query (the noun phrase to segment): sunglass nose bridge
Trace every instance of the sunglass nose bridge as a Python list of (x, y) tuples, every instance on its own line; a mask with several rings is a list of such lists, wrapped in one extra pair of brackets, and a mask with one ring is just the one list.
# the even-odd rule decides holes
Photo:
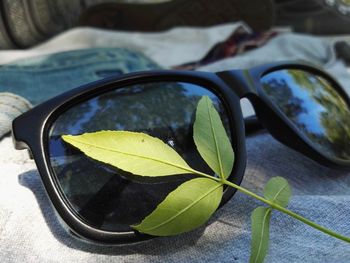
[(253, 79), (248, 70), (230, 70), (232, 71), (228, 71), (218, 72), (217, 74), (232, 90), (241, 98), (249, 96), (247, 95), (257, 94), (257, 90)]

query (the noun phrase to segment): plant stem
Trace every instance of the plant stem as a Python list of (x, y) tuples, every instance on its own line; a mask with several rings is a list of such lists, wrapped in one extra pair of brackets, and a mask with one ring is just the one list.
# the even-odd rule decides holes
[(272, 208), (280, 211), (291, 216), (300, 221), (316, 229), (329, 235), (344, 241), (350, 243), (350, 238), (339, 234), (326, 228), (315, 223), (291, 211), (256, 194), (242, 187), (231, 182), (226, 180), (225, 180), (220, 181), (224, 184), (232, 187), (235, 188), (241, 192), (246, 194), (262, 202), (267, 204)]
[(216, 181), (218, 182), (222, 182), (222, 179), (220, 178), (215, 177), (201, 172), (193, 169), (188, 169), (189, 172), (197, 175), (203, 176)]

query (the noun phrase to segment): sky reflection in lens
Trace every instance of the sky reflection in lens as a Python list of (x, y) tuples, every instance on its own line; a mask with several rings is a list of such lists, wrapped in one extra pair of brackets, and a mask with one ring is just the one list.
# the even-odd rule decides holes
[(350, 159), (350, 113), (348, 105), (327, 79), (306, 71), (295, 69), (273, 71), (262, 77), (261, 81), (265, 92), (268, 96), (282, 111), (310, 140), (314, 146), (330, 157), (348, 160)]

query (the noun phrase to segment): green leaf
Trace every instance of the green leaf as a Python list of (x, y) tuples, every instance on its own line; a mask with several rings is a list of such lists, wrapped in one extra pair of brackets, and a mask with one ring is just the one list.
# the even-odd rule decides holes
[[(268, 250), (269, 236), (269, 228), (272, 208), (258, 207), (253, 212), (251, 216), (252, 231), (251, 252), (250, 263), (261, 263), (263, 262)], [(280, 177), (272, 177), (268, 182), (265, 187), (264, 191), (264, 195), (266, 199), (271, 201), (281, 206), (285, 207), (288, 205), (291, 194), (291, 189), (288, 183), (284, 178)]]
[(155, 138), (143, 133), (130, 132), (126, 131), (99, 131), (94, 133), (87, 133), (75, 136), (69, 135), (63, 135), (62, 139), (66, 142), (77, 148), (90, 157), (94, 159), (134, 174), (142, 176), (166, 176), (180, 174), (193, 173), (194, 170), (188, 166), (188, 165), (174, 149), (167, 145), (159, 139)]
[(281, 177), (274, 177), (270, 179), (266, 185), (264, 190), (264, 194), (265, 198), (283, 207), (285, 207), (288, 205), (291, 194), (291, 189), (289, 185), (287, 180)]
[(180, 234), (194, 229), (200, 226), (206, 222), (219, 206), (223, 193), (223, 185), (220, 183), (210, 179), (204, 178), (195, 178), (182, 184), (168, 195), (158, 206), (158, 207), (139, 224), (132, 227), (140, 232), (157, 236), (168, 236)]
[(251, 250), (250, 263), (261, 263), (263, 262), (268, 250), (269, 238), (269, 229), (271, 214), (271, 208), (261, 207), (257, 207), (253, 212), (251, 216), (252, 234), (251, 246)]
[(219, 115), (209, 97), (203, 96), (197, 105), (196, 118), (194, 125), (194, 141), (200, 154), (212, 170), (222, 178), (227, 179), (232, 171), (234, 159), (234, 153), (231, 144)]

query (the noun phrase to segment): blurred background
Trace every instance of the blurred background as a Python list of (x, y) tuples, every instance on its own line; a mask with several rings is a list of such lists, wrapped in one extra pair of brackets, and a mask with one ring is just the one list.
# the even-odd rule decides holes
[(337, 35), (350, 33), (350, 0), (254, 0), (236, 0), (232, 1), (224, 0), (213, 1), (207, 0), (194, 1), (184, 0), (53, 0), (0, 0), (0, 49), (16, 49), (27, 48), (42, 42), (59, 33), (68, 29), (80, 26), (85, 26), (116, 30), (133, 31), (145, 31), (150, 32), (161, 31), (180, 26), (194, 26), (201, 27), (238, 21), (244, 21), (255, 31), (267, 30), (277, 27), (287, 28), (293, 31), (319, 35)]

